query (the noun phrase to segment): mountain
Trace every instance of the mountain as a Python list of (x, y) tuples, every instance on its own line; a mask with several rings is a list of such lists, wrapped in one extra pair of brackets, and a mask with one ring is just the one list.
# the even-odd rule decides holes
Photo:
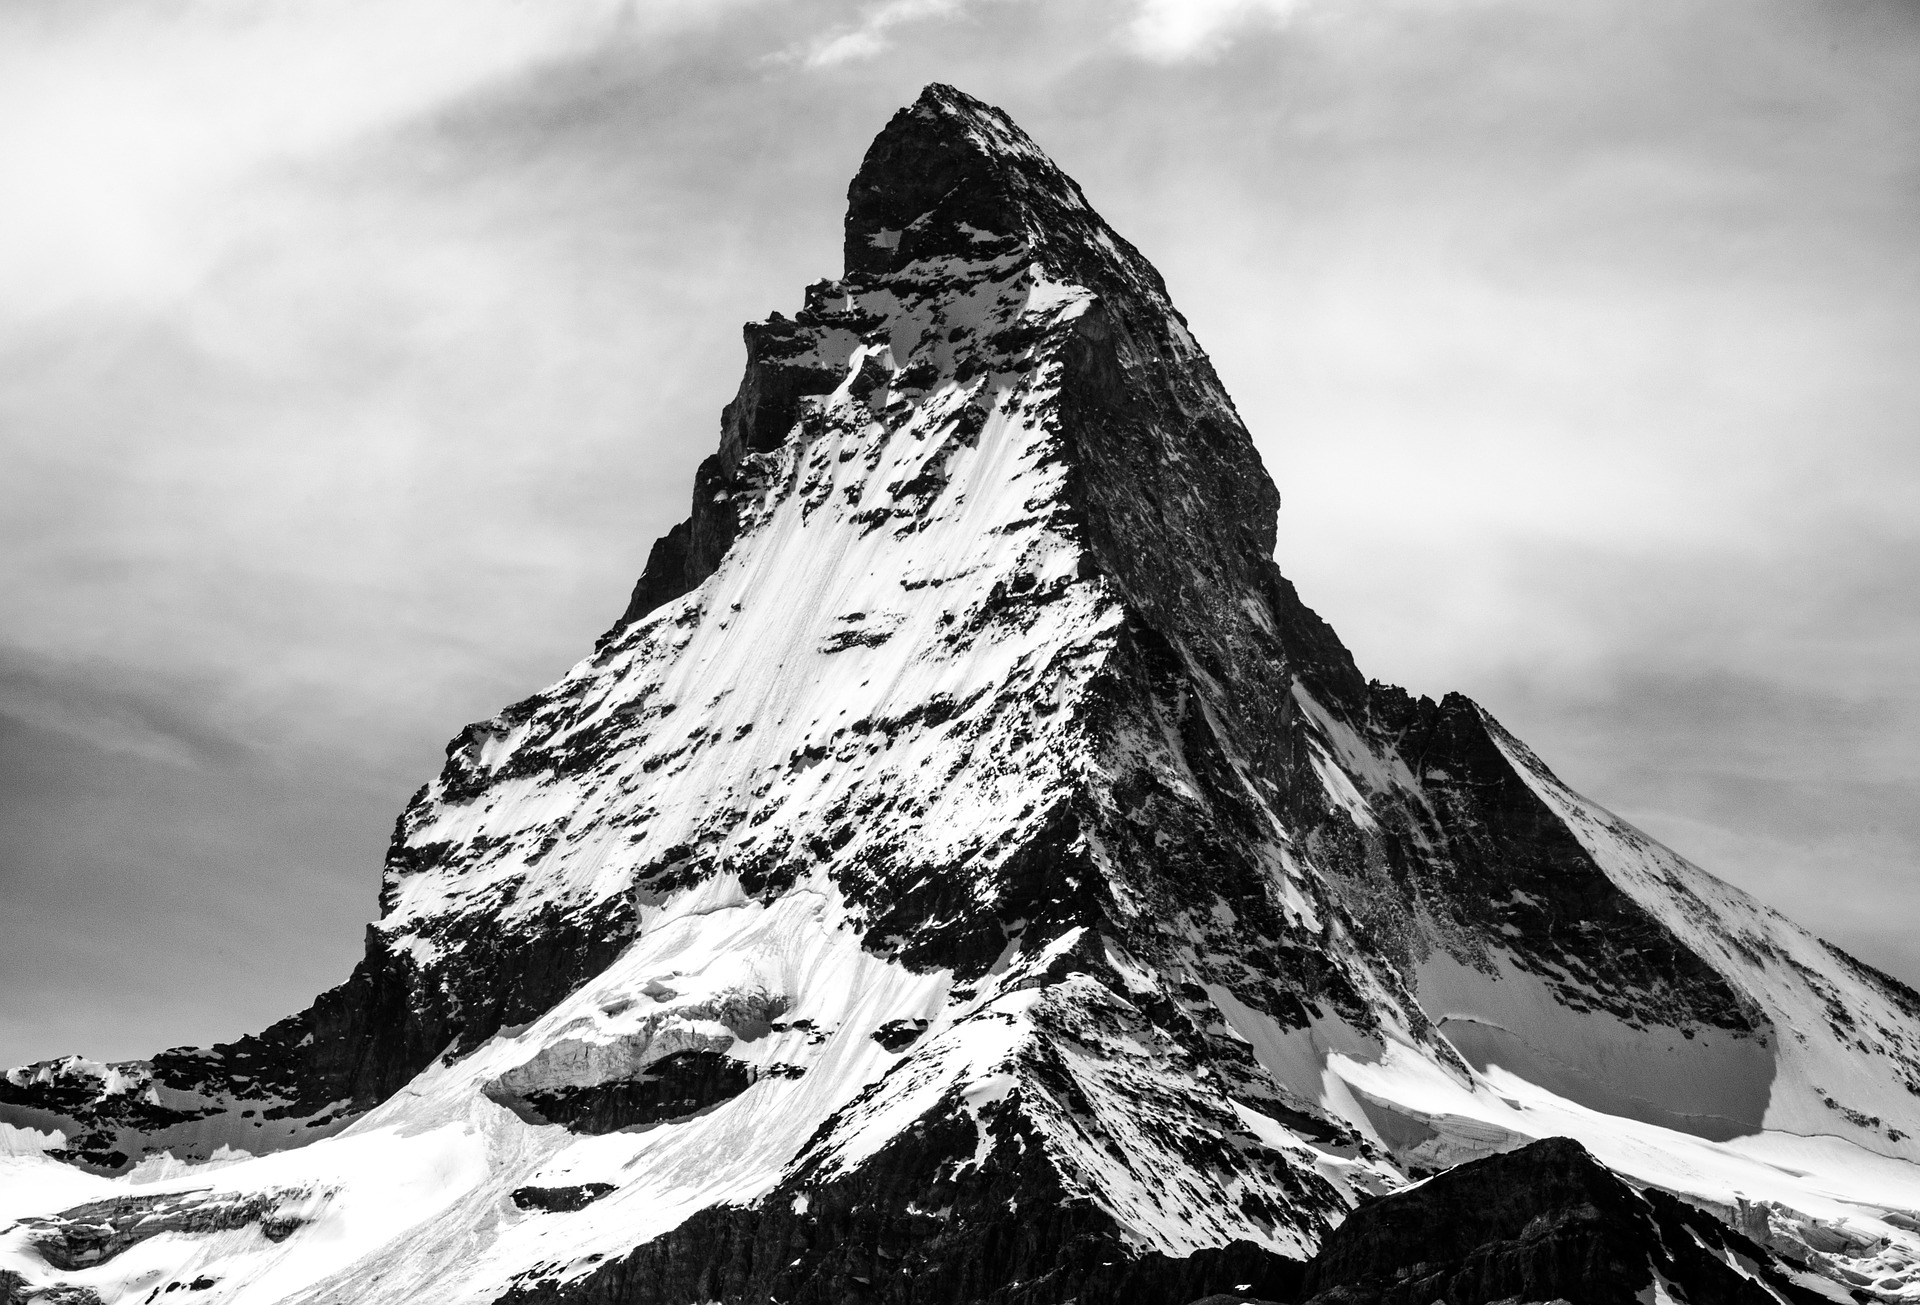
[[(1920, 1297), (1920, 996), (1811, 936), (1574, 793), (1478, 705), (1372, 683), (1271, 561), (1279, 499), (1242, 422), (1155, 270), (1002, 112), (936, 84), (879, 133), (849, 188), (844, 275), (745, 331), (747, 366), (684, 522), (655, 544), (622, 618), (561, 681), (463, 730), (397, 822), (364, 957), (347, 982), (254, 1038), (110, 1066), (69, 1057), (4, 1075), (0, 1255), (18, 1290), (256, 1302), (1186, 1301), (1214, 1293), (1407, 1295), (1381, 1283), (1434, 1280), (1447, 1300), (1586, 1278), (1485, 1268), (1534, 1254), (1613, 1264), (1592, 1292), (1768, 1299)], [(1439, 1250), (1396, 1262), (1373, 1227), (1425, 1228)], [(1513, 1226), (1517, 1211), (1566, 1207), (1566, 1224)]]

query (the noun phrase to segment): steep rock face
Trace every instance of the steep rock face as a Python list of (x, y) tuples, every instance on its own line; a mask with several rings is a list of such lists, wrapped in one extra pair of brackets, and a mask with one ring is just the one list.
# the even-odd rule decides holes
[(1474, 703), (1371, 685), (1271, 561), (1278, 497), (1224, 389), (1152, 268), (1003, 113), (936, 85), (879, 134), (849, 189), (845, 276), (808, 287), (801, 310), (747, 327), (746, 370), (684, 522), (656, 544), (622, 618), (560, 682), (464, 730), (397, 822), (365, 958), (348, 982), (254, 1039), (118, 1067), (59, 1061), (4, 1076), (0, 1121), (60, 1135), (56, 1154), (111, 1171), (151, 1154), (318, 1145), (219, 1172), (244, 1191), (256, 1164), (326, 1190), (346, 1227), (372, 1164), (416, 1167), (422, 1193), (361, 1242), (321, 1216), (279, 1245), (224, 1243), (221, 1280), (260, 1299), (321, 1301), (1158, 1300), (1250, 1285), (1278, 1295), (1361, 1197), (1552, 1130), (1634, 1123), (1608, 1161), (1650, 1164), (1660, 1137), (1709, 1145), (1778, 1130), (1845, 1137), (1870, 1159), (1908, 1154), (1920, 1074), (1920, 1000), (1678, 859), (1572, 792)]

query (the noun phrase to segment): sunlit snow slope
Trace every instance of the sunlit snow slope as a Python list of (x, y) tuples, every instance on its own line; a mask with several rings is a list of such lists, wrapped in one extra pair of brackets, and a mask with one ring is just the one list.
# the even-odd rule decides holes
[(1474, 704), (1371, 685), (1271, 562), (1278, 498), (1229, 399), (1150, 266), (1001, 112), (936, 85), (877, 137), (850, 189), (844, 278), (809, 287), (801, 310), (747, 327), (748, 366), (684, 522), (656, 545), (623, 619), (557, 684), (465, 729), (398, 823), (365, 958), (348, 982), (255, 1039), (121, 1066), (49, 1061), (0, 1081), (0, 1288), (86, 1288), (108, 1303), (191, 1289), (194, 1301), (537, 1301), (1189, 1299), (1249, 1281), (1283, 1281), (1364, 1194), (1543, 1135), (1571, 1134), (1629, 1179), (1687, 1194), (1831, 1284), (1920, 1297), (1919, 998), (1706, 875), (1573, 793)]

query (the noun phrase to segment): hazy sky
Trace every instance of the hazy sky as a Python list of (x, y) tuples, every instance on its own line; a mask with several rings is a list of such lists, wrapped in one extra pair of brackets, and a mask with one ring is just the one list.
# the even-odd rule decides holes
[(876, 4), (293, 0), (13, 0), (0, 9), (0, 1064), (77, 1052), (118, 1059), (257, 1029), (345, 977), (360, 948), (392, 819), (461, 726), (557, 677), (619, 613), (652, 539), (679, 517), (741, 369), (740, 322), (797, 306), (804, 283), (837, 272), (844, 188), (872, 134), (928, 80), (946, 80), (1008, 109), (1161, 269), (1241, 408), (1283, 492), (1279, 563), (1378, 679), (1476, 696), (1581, 790), (1871, 962), (1920, 983), (1920, 5), (1910, 0), (1218, 0), (1122, 4), (907, 0)]

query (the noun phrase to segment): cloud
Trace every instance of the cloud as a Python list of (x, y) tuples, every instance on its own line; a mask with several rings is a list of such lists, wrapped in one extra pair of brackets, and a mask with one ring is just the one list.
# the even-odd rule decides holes
[(0, 194), (0, 276), (11, 315), (42, 314), (85, 303), (165, 300), (190, 288), (220, 254), (229, 186), (256, 169), (312, 157), (534, 67), (607, 43), (711, 21), (726, 5), (660, 1), (637, 5), (613, 0), (528, 5), (517, 0), (301, 0), (266, 6), (231, 0), (129, 0), (116, 4), (75, 6), (29, 3), (0, 7)]
[[(1283, 24), (1298, 14), (1306, 0), (1140, 0), (1130, 17), (1101, 5), (1082, 13), (1082, 42), (1089, 45), (1118, 37), (1118, 48), (1133, 56), (1159, 63), (1207, 60), (1219, 56), (1244, 31)], [(794, 44), (773, 57), (775, 61), (820, 69), (873, 60), (897, 47), (902, 29), (933, 20), (951, 20), (1005, 0), (884, 0), (866, 7), (855, 21), (834, 26)]]
[(893, 45), (896, 29), (932, 20), (957, 18), (971, 8), (974, 0), (887, 0), (868, 6), (854, 23), (840, 25), (790, 47), (773, 57), (776, 62), (790, 62), (817, 69), (870, 60), (882, 55)]
[(108, 664), (68, 665), (25, 656), (16, 651), (0, 648), (0, 716), (14, 725), (61, 736), (93, 751), (167, 766), (193, 768), (217, 760), (229, 760), (241, 749), (235, 741), (209, 731), (193, 700), (196, 695), (178, 685), (141, 692), (114, 684), (117, 669)]
[(1302, 9), (1305, 0), (1141, 0), (1137, 12), (1124, 28), (1127, 47), (1139, 56), (1159, 62), (1205, 59), (1219, 55), (1234, 38), (1249, 28), (1284, 24)]

